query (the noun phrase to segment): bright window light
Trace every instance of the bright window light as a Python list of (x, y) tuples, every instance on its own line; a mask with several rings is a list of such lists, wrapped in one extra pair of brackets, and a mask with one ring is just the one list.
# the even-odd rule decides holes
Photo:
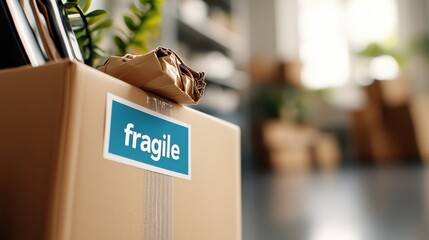
[(299, 0), (299, 12), (300, 10), (299, 19), (300, 51), (300, 58), (303, 64), (302, 75), (302, 81), (304, 86), (310, 89), (319, 89), (342, 86), (346, 84), (349, 78), (349, 54), (347, 41), (342, 23), (343, 19), (341, 8), (341, 1), (337, 0)]
[(348, 0), (346, 5), (347, 23), (347, 31), (349, 38), (349, 42), (354, 49), (361, 50), (368, 44), (372, 42), (378, 42), (383, 41), (392, 36), (396, 32), (397, 22), (397, 12), (395, 0)]
[(370, 75), (373, 79), (380, 80), (392, 80), (397, 78), (399, 73), (399, 67), (397, 62), (393, 57), (386, 55), (382, 55), (384, 56), (377, 57), (372, 60), (371, 59), (370, 68)]
[(349, 225), (342, 223), (323, 223), (325, 224), (318, 225), (311, 234), (310, 236), (310, 240), (363, 240), (363, 237), (360, 231), (353, 225)]
[[(337, 88), (345, 86), (351, 80), (350, 50), (355, 51), (360, 50), (368, 44), (372, 42), (381, 42), (393, 36), (396, 32), (397, 22), (397, 8), (395, 0), (303, 0), (298, 0), (299, 6), (298, 22), (299, 36), (299, 51), (300, 59), (303, 64), (302, 75), (302, 81), (304, 86), (310, 89)], [(393, 79), (397, 73), (397, 69), (391, 60), (387, 60), (384, 56), (381, 61), (376, 59), (374, 67), (378, 69), (370, 74), (382, 74), (383, 79)], [(380, 64), (388, 68), (380, 69)]]

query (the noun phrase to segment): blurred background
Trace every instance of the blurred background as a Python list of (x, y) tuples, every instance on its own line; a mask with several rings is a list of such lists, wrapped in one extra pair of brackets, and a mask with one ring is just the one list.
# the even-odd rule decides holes
[[(207, 84), (205, 95), (196, 109), (239, 125), (242, 131), (242, 195), (243, 239), (299, 239), (318, 240), (403, 239), (429, 239), (429, 170), (425, 167), (429, 152), (429, 1), (421, 0), (164, 0), (159, 35), (153, 39), (152, 48), (161, 45), (174, 49), (193, 69), (205, 71)], [(94, 1), (95, 7), (107, 8), (118, 19), (133, 1), (100, 1)]]

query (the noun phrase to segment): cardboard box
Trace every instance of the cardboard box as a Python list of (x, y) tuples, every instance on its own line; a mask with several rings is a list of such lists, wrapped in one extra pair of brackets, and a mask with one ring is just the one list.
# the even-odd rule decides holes
[(410, 99), (410, 110), (414, 127), (415, 134), (417, 139), (417, 141), (419, 148), (419, 152), (425, 163), (429, 163), (429, 128), (428, 124), (429, 116), (429, 111), (427, 110), (429, 102), (429, 96), (416, 96)]
[[(0, 154), (0, 239), (169, 239), (183, 240), (202, 239), (241, 239), (240, 174), (240, 135), (238, 127), (186, 107), (169, 103), (156, 96), (150, 94), (80, 63), (66, 61), (35, 68), (26, 67), (0, 71)], [(163, 106), (170, 106), (165, 113), (191, 126), (191, 138), (192, 180), (187, 180), (168, 176), (109, 160), (103, 158), (107, 92), (162, 113)]]
[(291, 122), (283, 120), (267, 120), (262, 127), (262, 141), (268, 153), (268, 160), (274, 172), (283, 173), (309, 171), (312, 167), (312, 160), (311, 148), (317, 135), (316, 129), (308, 126), (301, 126)]
[[(412, 103), (399, 98), (391, 98), (400, 100), (396, 102), (392, 100), (389, 103), (387, 95), (383, 93), (383, 86), (381, 81), (375, 81), (374, 83), (364, 88), (367, 96), (367, 102), (364, 108), (352, 113), (353, 121), (353, 135), (357, 156), (361, 161), (383, 165), (417, 161), (420, 157), (418, 142), (419, 131), (415, 132), (417, 121), (413, 120), (412, 111)], [(396, 92), (393, 96), (400, 96)]]
[(381, 96), (383, 101), (387, 106), (392, 107), (396, 107), (401, 106), (407, 104), (410, 100), (411, 96), (410, 91), (410, 80), (404, 76), (400, 76), (394, 80), (386, 81), (376, 81), (380, 86)]
[(299, 125), (283, 120), (271, 120), (265, 122), (262, 129), (262, 139), (265, 147), (268, 153), (268, 158), (274, 171), (282, 173), (287, 172), (295, 172), (308, 171), (313, 167), (317, 167), (323, 170), (331, 170), (336, 169), (339, 165), (341, 152), (337, 140), (332, 134), (324, 133), (314, 127), (307, 125)]

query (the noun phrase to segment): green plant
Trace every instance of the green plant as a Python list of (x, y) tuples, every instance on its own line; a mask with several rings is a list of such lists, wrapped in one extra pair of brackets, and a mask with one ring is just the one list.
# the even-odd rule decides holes
[(397, 62), (399, 66), (403, 67), (405, 63), (405, 56), (398, 51), (395, 43), (391, 43), (387, 42), (381, 43), (374, 42), (369, 44), (361, 51), (357, 54), (362, 57), (373, 58), (378, 57), (384, 55), (388, 55), (394, 58)]
[(98, 45), (101, 40), (104, 30), (108, 28), (112, 25), (112, 19), (107, 18), (108, 12), (100, 9), (92, 11), (88, 13), (89, 8), (91, 4), (91, 0), (66, 0), (64, 4), (66, 9), (75, 33), (84, 61), (88, 65), (93, 66), (97, 58), (103, 58), (107, 55), (105, 51), (101, 49)]
[(117, 48), (116, 54), (123, 55), (130, 51), (136, 51), (141, 53), (147, 52), (148, 40), (151, 36), (156, 36), (159, 32), (159, 25), (161, 18), (161, 9), (163, 4), (163, 0), (139, 0), (130, 5), (129, 13), (123, 17), (123, 21), (126, 27), (125, 31), (121, 29), (119, 34), (114, 37), (114, 41)]
[(299, 87), (280, 85), (270, 85), (262, 84), (256, 87), (258, 88), (253, 92), (252, 107), (252, 113), (257, 120), (266, 119), (285, 119), (300, 124), (304, 124), (309, 122), (311, 117), (311, 112), (315, 110), (310, 106), (314, 106), (321, 101), (323, 101), (324, 96), (329, 90), (307, 90)]
[[(98, 46), (104, 34), (105, 30), (109, 29), (112, 25), (112, 19), (107, 17), (108, 11), (100, 9), (89, 12), (88, 11), (91, 4), (91, 0), (65, 0), (64, 4), (75, 33), (84, 61), (87, 65), (94, 66), (108, 56), (106, 52)], [(147, 52), (148, 42), (150, 38), (159, 34), (159, 25), (161, 18), (161, 9), (163, 4), (163, 0), (139, 0), (130, 5), (129, 13), (124, 16), (123, 19), (126, 29), (118, 29), (119, 34), (115, 35), (113, 39), (116, 46), (116, 54), (123, 55), (130, 51), (142, 53)]]

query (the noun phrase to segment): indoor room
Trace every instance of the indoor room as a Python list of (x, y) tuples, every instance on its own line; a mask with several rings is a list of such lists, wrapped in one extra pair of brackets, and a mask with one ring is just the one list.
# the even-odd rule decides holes
[[(4, 124), (0, 131), (0, 151), (5, 154), (0, 163), (0, 239), (207, 239), (378, 240), (427, 239), (429, 235), (429, 124), (429, 62), (429, 2), (425, 0), (133, 0), (120, 1), (99, 0), (3, 0), (0, 33), (5, 37), (0, 64), (0, 118)], [(20, 227), (29, 225), (28, 236)]]

